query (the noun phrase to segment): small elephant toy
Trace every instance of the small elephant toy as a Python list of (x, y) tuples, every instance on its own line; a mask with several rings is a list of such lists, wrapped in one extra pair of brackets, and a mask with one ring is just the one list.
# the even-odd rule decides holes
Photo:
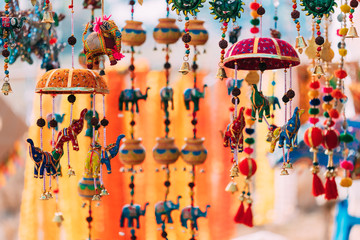
[(190, 220), (193, 222), (193, 227), (197, 230), (198, 230), (197, 219), (200, 217), (207, 217), (207, 212), (209, 207), (210, 209), (210, 205), (207, 205), (206, 208), (207, 209), (203, 212), (201, 211), (199, 207), (196, 207), (188, 206), (182, 209), (181, 214), (181, 225), (186, 228), (187, 228), (187, 221)]
[(256, 112), (258, 112), (258, 122), (262, 122), (262, 120), (264, 112), (265, 112), (265, 117), (268, 118), (270, 117), (270, 112), (269, 101), (266, 99), (261, 91), (259, 92), (256, 84), (252, 84), (252, 91), (250, 99), (252, 104), (252, 108), (251, 117), (252, 120), (256, 120)]
[(77, 135), (82, 131), (84, 124), (84, 120), (86, 112), (87, 114), (87, 110), (86, 108), (81, 111), (79, 119), (73, 120), (69, 127), (63, 129), (58, 133), (56, 142), (55, 143), (55, 148), (57, 153), (60, 153), (61, 156), (63, 152), (63, 147), (64, 143), (71, 141), (73, 146), (73, 150), (78, 151), (79, 149), (78, 143), (77, 140)]
[(266, 99), (267, 99), (269, 103), (269, 107), (271, 107), (272, 105), (274, 111), (275, 109), (276, 111), (276, 107), (277, 105), (280, 110), (281, 108), (280, 103), (278, 98), (275, 96), (267, 96)]
[(120, 141), (126, 136), (123, 134), (122, 134), (118, 136), (117, 139), (116, 143), (115, 143), (108, 145), (102, 153), (101, 159), (101, 163), (106, 165), (108, 174), (112, 173), (111, 172), (111, 165), (110, 160), (114, 158), (118, 153), (120, 145)]
[[(88, 110), (88, 111), (85, 115), (85, 120), (87, 124), (87, 127), (85, 132), (85, 136), (88, 137), (92, 138), (93, 136), (93, 126), (91, 124), (91, 120), (93, 117), (93, 110)], [(99, 119), (99, 115), (97, 111), (95, 111), (95, 116), (98, 120)], [(96, 127), (95, 125), (95, 131), (99, 129), (100, 128), (100, 124), (99, 123)]]
[(226, 81), (226, 85), (228, 90), (228, 95), (231, 95), (232, 94), (232, 90), (236, 87), (240, 89), (244, 80), (245, 79), (242, 79), (238, 80), (240, 79), (235, 80), (235, 79), (230, 78)]
[(170, 87), (164, 87), (160, 90), (161, 104), (161, 109), (165, 109), (163, 110), (167, 111), (169, 106), (169, 102), (170, 100), (172, 107), (172, 111), (174, 108), (174, 104), (173, 97), (174, 93), (172, 88)]
[[(65, 114), (61, 114), (63, 115), (55, 113), (56, 114), (54, 114), (51, 113), (47, 115), (46, 118), (48, 124), (47, 125), (47, 126), (50, 130), (50, 122), (52, 119), (56, 120), (57, 123), (61, 123), (65, 120), (64, 119)], [(58, 124), (55, 128), (56, 131), (58, 131)]]
[(29, 154), (30, 152), (30, 157), (34, 160), (35, 164), (34, 169), (34, 177), (42, 179), (44, 175), (46, 169), (46, 174), (49, 176), (53, 176), (60, 175), (61, 173), (61, 167), (59, 161), (59, 159), (56, 160), (51, 154), (52, 153), (42, 151), (40, 148), (34, 146), (34, 144), (33, 140), (29, 138), (27, 141), (30, 145)]
[(286, 148), (290, 149), (291, 152), (293, 148), (293, 147), (297, 147), (297, 134), (301, 124), (300, 119), (301, 116), (304, 112), (304, 110), (297, 107), (296, 107), (293, 114), (292, 118), (290, 118), (286, 124), (281, 128), (281, 132), (279, 138), (279, 148), (283, 147), (285, 140), (286, 142)]
[(227, 129), (224, 135), (224, 145), (225, 147), (229, 147), (229, 145), (231, 149), (236, 149), (236, 147), (238, 147), (238, 151), (241, 152), (243, 151), (243, 143), (244, 139), (243, 134), (243, 130), (246, 126), (244, 114), (244, 107), (241, 107), (241, 108), (238, 115), (227, 127)]
[(119, 99), (119, 110), (122, 111), (123, 111), (123, 107), (125, 104), (125, 111), (128, 111), (129, 109), (129, 103), (131, 103), (133, 108), (134, 104), (136, 109), (134, 110), (138, 113), (139, 112), (138, 101), (139, 100), (144, 99), (142, 100), (146, 100), (148, 96), (148, 91), (150, 88), (151, 87), (147, 87), (145, 94), (142, 94), (140, 90), (141, 89), (126, 89), (121, 92)]
[(110, 60), (110, 65), (116, 65), (118, 61), (124, 57), (121, 53), (121, 33), (113, 20), (109, 20), (110, 17), (104, 16), (102, 21), (101, 18), (96, 18), (94, 26), (94, 30), (85, 40), (84, 38), (87, 33), (89, 26), (89, 22), (86, 26), (82, 39), (84, 47), (84, 52), (86, 56), (86, 60), (87, 68), (92, 69), (93, 67), (93, 63), (98, 64), (99, 62), (99, 56), (106, 54)]
[(178, 210), (180, 205), (179, 204), (179, 199), (182, 197), (180, 196), (177, 197), (177, 202), (176, 204), (171, 201), (161, 201), (155, 204), (155, 215), (157, 224), (163, 224), (164, 222), (164, 221), (161, 217), (164, 215), (166, 215), (167, 222), (169, 223), (173, 223), (173, 220), (171, 216), (171, 212), (174, 210)]
[(199, 88), (189, 88), (184, 91), (184, 100), (185, 106), (187, 110), (190, 110), (190, 102), (192, 101), (194, 105), (194, 112), (199, 111), (199, 99), (205, 97), (205, 89), (207, 86), (205, 83), (203, 86), (203, 92), (200, 91)]
[(21, 29), (26, 18), (25, 17), (21, 17), (20, 21), (18, 18), (12, 17), (7, 17), (3, 16), (5, 17), (0, 17), (1, 24), (0, 29), (0, 38), (4, 39), (4, 31), (5, 31), (9, 34), (10, 32), (10, 36), (7, 36), (8, 39), (11, 35), (12, 40), (15, 40), (16, 38), (14, 31), (16, 29)]
[(129, 220), (128, 221), (128, 227), (133, 229), (134, 225), (133, 221), (135, 220), (137, 221), (136, 228), (140, 228), (140, 224), (139, 219), (140, 216), (144, 216), (146, 213), (146, 209), (149, 204), (150, 203), (146, 203), (143, 210), (142, 210), (140, 205), (138, 204), (127, 204), (124, 206), (123, 207), (121, 216), (120, 221), (120, 227), (124, 227), (125, 219)]
[(240, 35), (242, 27), (237, 27), (235, 28), (229, 32), (229, 41), (230, 43), (235, 44), (238, 40), (238, 38)]

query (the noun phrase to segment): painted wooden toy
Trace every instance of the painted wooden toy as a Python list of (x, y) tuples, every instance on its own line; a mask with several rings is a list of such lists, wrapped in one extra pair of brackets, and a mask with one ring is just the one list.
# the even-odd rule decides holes
[(224, 136), (224, 145), (225, 147), (229, 147), (229, 145), (231, 149), (236, 149), (237, 147), (239, 152), (242, 152), (243, 148), (244, 137), (243, 136), (243, 130), (246, 126), (244, 114), (244, 107), (242, 107), (239, 112), (238, 116), (227, 126), (227, 129)]
[(107, 171), (109, 175), (111, 172), (111, 165), (110, 160), (114, 158), (118, 153), (121, 141), (125, 136), (126, 135), (122, 134), (118, 136), (116, 143), (115, 143), (108, 145), (102, 153), (101, 159), (101, 163), (106, 165)]
[(149, 204), (150, 203), (146, 203), (143, 210), (142, 210), (140, 205), (138, 204), (127, 204), (123, 206), (122, 212), (120, 220), (120, 227), (124, 227), (125, 221), (125, 219), (127, 219), (129, 228), (133, 228), (134, 226), (134, 220), (136, 220), (136, 228), (140, 229), (140, 224), (139, 220), (140, 216), (145, 216), (146, 212), (146, 208)]
[(187, 110), (190, 110), (190, 102), (193, 102), (194, 104), (194, 112), (199, 111), (199, 99), (205, 97), (205, 89), (207, 86), (205, 83), (203, 86), (203, 92), (202, 92), (197, 88), (189, 88), (184, 91), (184, 98), (185, 106)]
[(135, 104), (135, 110), (138, 114), (139, 110), (138, 103), (138, 100), (144, 99), (142, 100), (146, 100), (148, 96), (148, 91), (150, 88), (151, 87), (147, 87), (145, 94), (141, 93), (140, 89), (126, 89), (121, 92), (119, 99), (119, 110), (122, 111), (123, 111), (123, 106), (125, 106), (125, 111), (128, 111), (129, 109), (129, 103), (133, 104), (132, 105), (131, 107), (132, 109)]
[(251, 99), (252, 107), (252, 112), (251, 114), (252, 120), (256, 120), (256, 114), (258, 111), (258, 122), (262, 122), (264, 111), (265, 113), (265, 117), (268, 118), (270, 117), (270, 111), (269, 102), (260, 90), (259, 92), (256, 84), (252, 84), (252, 91), (250, 101)]
[(207, 205), (206, 208), (207, 209), (203, 212), (201, 211), (199, 207), (196, 207), (188, 206), (182, 209), (181, 214), (181, 225), (186, 228), (187, 228), (187, 221), (189, 220), (193, 223), (193, 227), (197, 230), (198, 230), (197, 218), (202, 217), (206, 218), (207, 216), (207, 212), (209, 207), (210, 209), (210, 205)]
[(279, 139), (279, 148), (283, 148), (284, 142), (286, 142), (286, 148), (290, 149), (292, 151), (293, 147), (297, 147), (297, 133), (299, 129), (301, 124), (300, 120), (300, 116), (304, 113), (304, 110), (297, 107), (296, 107), (293, 114), (292, 118), (287, 122), (287, 124), (282, 127)]
[(176, 204), (171, 201), (167, 200), (168, 201), (161, 201), (155, 204), (155, 215), (157, 224), (165, 223), (164, 222), (164, 221), (161, 217), (164, 215), (166, 215), (167, 222), (169, 223), (173, 223), (173, 220), (171, 216), (171, 212), (174, 210), (178, 210), (180, 205), (179, 204), (179, 199), (182, 197), (180, 196), (177, 197), (177, 202)]

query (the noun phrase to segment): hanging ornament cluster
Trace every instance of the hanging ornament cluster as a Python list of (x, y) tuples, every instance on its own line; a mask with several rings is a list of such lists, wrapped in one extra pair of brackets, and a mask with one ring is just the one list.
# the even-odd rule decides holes
[(293, 4), (292, 9), (293, 7), (293, 11), (291, 13), (291, 17), (296, 25), (296, 27), (298, 35), (296, 38), (296, 41), (295, 48), (299, 51), (300, 55), (303, 51), (303, 49), (307, 47), (307, 45), (305, 39), (301, 36), (300, 32), (300, 28), (301, 28), (299, 19), (300, 17), (300, 13), (297, 9), (297, 0), (292, 0)]

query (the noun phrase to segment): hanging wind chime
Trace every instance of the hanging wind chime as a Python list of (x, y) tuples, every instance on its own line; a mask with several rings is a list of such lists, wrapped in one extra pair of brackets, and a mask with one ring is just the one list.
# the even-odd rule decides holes
[(180, 154), (179, 150), (174, 142), (174, 138), (168, 136), (170, 131), (169, 126), (171, 122), (170, 119), (170, 103), (173, 110), (174, 106), (173, 98), (174, 94), (173, 89), (169, 85), (170, 71), (171, 65), (169, 61), (170, 45), (177, 42), (181, 34), (179, 29), (175, 23), (176, 19), (169, 18), (169, 6), (167, 3), (167, 17), (159, 19), (159, 24), (154, 28), (153, 36), (156, 42), (160, 44), (166, 44), (164, 49), (166, 53), (164, 68), (166, 81), (166, 85), (160, 90), (161, 108), (165, 114), (165, 137), (156, 138), (157, 143), (153, 150), (153, 157), (156, 162), (166, 166), (163, 168), (166, 173), (166, 179), (164, 183), (165, 188), (166, 188), (164, 200), (155, 204), (155, 211), (156, 223), (161, 225), (161, 236), (166, 240), (168, 235), (166, 231), (166, 223), (170, 224), (174, 222), (171, 216), (171, 211), (179, 209), (179, 200), (182, 196), (178, 196), (176, 204), (168, 199), (171, 184), (170, 179), (170, 165), (176, 162)]
[[(136, 239), (135, 228), (140, 228), (140, 216), (144, 216), (146, 212), (146, 208), (149, 203), (146, 203), (142, 211), (140, 204), (134, 204), (135, 185), (134, 183), (136, 171), (134, 167), (142, 163), (145, 159), (145, 149), (141, 143), (141, 138), (135, 138), (135, 114), (139, 113), (138, 101), (142, 99), (146, 100), (148, 95), (147, 93), (149, 89), (148, 87), (145, 94), (141, 93), (140, 89), (135, 89), (135, 67), (134, 63), (135, 47), (143, 44), (146, 39), (146, 32), (141, 28), (142, 22), (138, 21), (133, 21), (135, 0), (130, 0), (131, 10), (131, 20), (127, 20), (126, 24), (122, 30), (122, 40), (123, 44), (130, 47), (131, 56), (129, 69), (130, 75), (131, 88), (122, 91), (119, 98), (119, 111), (130, 111), (131, 116), (130, 127), (130, 137), (126, 138), (120, 148), (119, 158), (124, 165), (131, 166), (128, 170), (131, 174), (129, 188), (130, 186), (130, 194), (131, 198), (130, 203), (123, 206), (120, 221), (120, 227), (124, 228), (126, 218), (128, 222), (128, 228), (130, 228), (131, 239)], [(134, 225), (133, 219), (136, 219), (138, 225)], [(138, 170), (142, 173), (142, 167)], [(129, 104), (131, 105), (129, 109)]]

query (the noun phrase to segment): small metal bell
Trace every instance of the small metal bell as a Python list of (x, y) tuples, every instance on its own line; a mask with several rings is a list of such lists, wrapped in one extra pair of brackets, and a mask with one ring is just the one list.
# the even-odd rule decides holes
[(226, 186), (225, 191), (227, 192), (231, 192), (232, 194), (238, 191), (238, 188), (236, 183), (232, 181)]
[(351, 26), (348, 31), (347, 36), (346, 34), (346, 38), (357, 38), (360, 36), (358, 36), (356, 28), (353, 26)]
[(64, 218), (61, 212), (55, 212), (55, 215), (52, 221), (56, 223), (57, 223), (58, 226), (62, 226), (61, 225), (64, 220)]
[(101, 190), (100, 196), (106, 196), (110, 194), (108, 192), (105, 188)]
[(1, 90), (4, 95), (7, 95), (12, 92), (12, 90), (9, 82), (6, 81), (3, 85)]
[(48, 9), (50, 8), (46, 9), (43, 13), (43, 16), (42, 23), (53, 23), (56, 21), (54, 21), (52, 12)]
[(93, 195), (92, 201), (101, 201), (101, 196), (98, 194), (94, 194), (96, 195)]
[(299, 52), (302, 53), (303, 49), (307, 47), (307, 45), (305, 39), (304, 40), (303, 36), (298, 36), (297, 38), (296, 36), (296, 41), (295, 48), (298, 49)]
[(179, 68), (179, 72), (183, 74), (184, 75), (188, 74), (190, 71), (190, 66), (188, 62), (184, 61), (180, 69)]
[(238, 177), (239, 177), (239, 169), (237, 165), (235, 164), (234, 164), (231, 169), (230, 172), (230, 176), (231, 178)]
[(324, 71), (321, 65), (316, 65), (318, 66), (315, 66), (313, 74), (314, 75), (320, 76), (321, 75), (325, 75)]
[(69, 168), (68, 172), (68, 176), (71, 177), (71, 176), (75, 176), (75, 171), (71, 168)]
[(285, 167), (285, 168), (289, 169), (293, 169), (292, 163), (291, 162), (287, 162), (287, 163)]
[(284, 168), (282, 168), (280, 175), (282, 176), (289, 175), (288, 171)]
[(46, 192), (46, 198), (49, 199), (53, 198), (52, 193), (50, 192)]
[(31, 0), (31, 3), (34, 7), (36, 5), (37, 1), (38, 0)]
[(105, 72), (102, 68), (99, 73), (100, 76), (104, 76), (105, 74)]
[(222, 79), (227, 78), (226, 72), (224, 68), (222, 67), (220, 67), (217, 72), (217, 73), (216, 77), (220, 79), (220, 80), (224, 80)]
[(40, 197), (40, 200), (48, 200), (46, 193), (47, 192), (43, 192)]

